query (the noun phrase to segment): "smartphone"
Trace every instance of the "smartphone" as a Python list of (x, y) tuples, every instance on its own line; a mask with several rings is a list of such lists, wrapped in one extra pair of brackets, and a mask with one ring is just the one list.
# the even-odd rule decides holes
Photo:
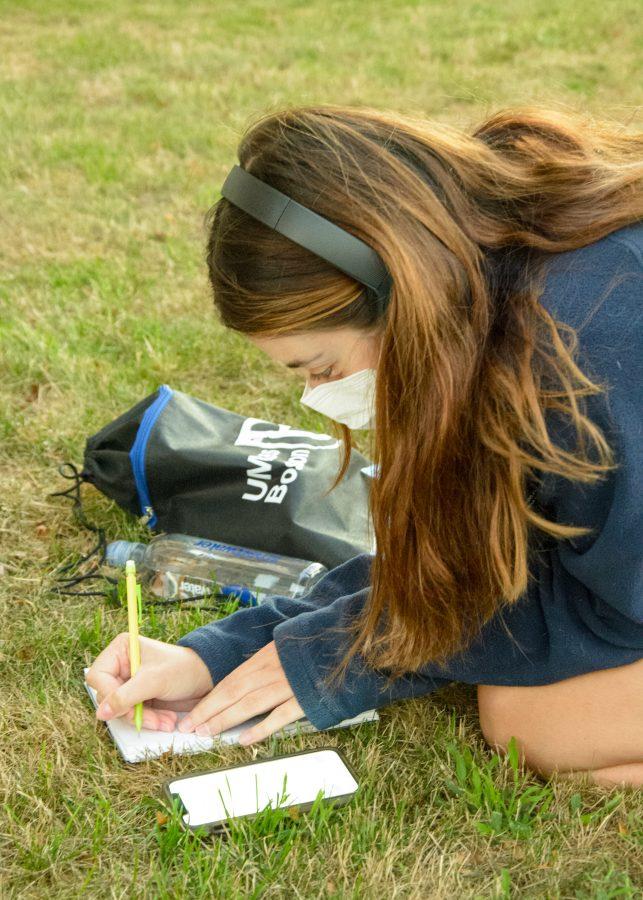
[(184, 826), (192, 830), (202, 827), (209, 831), (222, 831), (230, 818), (253, 817), (269, 806), (273, 808), (298, 807), (302, 812), (309, 810), (320, 792), (324, 801), (339, 805), (347, 803), (358, 789), (358, 782), (355, 774), (340, 751), (334, 748), (319, 748), (214, 770), (200, 771), (163, 782), (163, 790), (170, 802), (178, 799)]

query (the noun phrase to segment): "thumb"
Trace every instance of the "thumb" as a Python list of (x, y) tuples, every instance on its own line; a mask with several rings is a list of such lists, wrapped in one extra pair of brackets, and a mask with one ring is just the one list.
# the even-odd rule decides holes
[(136, 674), (105, 697), (97, 709), (97, 717), (105, 721), (125, 714), (137, 703), (152, 699), (156, 696), (158, 686), (156, 677), (153, 669), (143, 667)]

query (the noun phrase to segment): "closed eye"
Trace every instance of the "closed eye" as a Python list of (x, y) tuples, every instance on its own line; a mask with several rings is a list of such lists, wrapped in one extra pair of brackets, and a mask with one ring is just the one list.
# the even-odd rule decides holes
[(325, 378), (331, 377), (332, 372), (334, 367), (330, 366), (325, 372), (318, 374), (311, 374), (310, 377), (311, 381), (319, 380)]

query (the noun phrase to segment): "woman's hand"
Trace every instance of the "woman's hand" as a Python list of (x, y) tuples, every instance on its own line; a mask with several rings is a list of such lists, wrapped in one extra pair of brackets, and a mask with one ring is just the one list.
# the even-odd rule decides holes
[(174, 731), (177, 720), (176, 710), (189, 709), (212, 688), (212, 680), (207, 667), (194, 650), (140, 636), (141, 665), (135, 676), (131, 677), (129, 654), (129, 633), (121, 633), (100, 653), (87, 673), (86, 682), (96, 690), (99, 703), (97, 718), (105, 720), (124, 715), (133, 722), (133, 705), (143, 701), (143, 727), (156, 730)]
[(247, 745), (263, 739), (284, 726), (302, 717), (304, 713), (294, 695), (280, 662), (273, 640), (223, 679), (205, 696), (179, 724), (179, 731), (184, 732), (196, 731), (198, 735), (216, 735), (261, 713), (272, 711), (260, 723), (241, 733), (240, 744)]

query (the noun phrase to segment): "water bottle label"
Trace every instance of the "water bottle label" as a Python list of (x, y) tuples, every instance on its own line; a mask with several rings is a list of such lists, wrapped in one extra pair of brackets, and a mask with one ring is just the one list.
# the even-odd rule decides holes
[(152, 593), (165, 599), (185, 599), (203, 596), (211, 590), (212, 585), (204, 582), (188, 581), (185, 576), (178, 575), (169, 571), (165, 571), (157, 574), (150, 585)]
[(237, 558), (243, 558), (252, 559), (270, 562), (279, 562), (282, 558), (277, 555), (253, 549), (235, 546), (215, 541), (204, 539), (199, 539), (194, 546), (210, 550), (218, 550), (227, 552)]
[(247, 587), (241, 584), (227, 585), (221, 585), (203, 580), (191, 580), (185, 576), (166, 571), (152, 585), (153, 592), (167, 599), (192, 599), (206, 596), (213, 592), (221, 596), (237, 596), (241, 606), (251, 606), (257, 604), (257, 599), (254, 593)]
[(211, 586), (204, 585), (189, 581), (185, 578), (178, 578), (178, 585), (181, 599), (185, 599), (188, 597), (200, 597), (206, 594)]

